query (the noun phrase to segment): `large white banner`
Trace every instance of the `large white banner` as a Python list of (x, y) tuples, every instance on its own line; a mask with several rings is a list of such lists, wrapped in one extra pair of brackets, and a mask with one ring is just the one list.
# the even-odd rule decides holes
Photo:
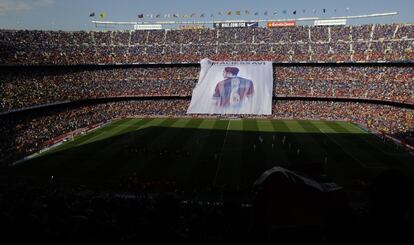
[(198, 83), (193, 91), (191, 103), (187, 111), (190, 114), (251, 114), (270, 115), (272, 107), (273, 74), (272, 63), (267, 61), (214, 61), (204, 58), (201, 62), (201, 69)]

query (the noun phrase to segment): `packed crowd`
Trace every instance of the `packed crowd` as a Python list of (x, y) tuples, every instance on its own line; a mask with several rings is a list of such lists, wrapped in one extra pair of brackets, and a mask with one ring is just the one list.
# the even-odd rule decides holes
[[(49, 146), (52, 139), (69, 132), (107, 121), (116, 118), (139, 116), (186, 116), (186, 111), (189, 105), (189, 100), (185, 99), (175, 100), (146, 100), (138, 101), (116, 102), (78, 107), (68, 107), (61, 109), (48, 110), (42, 113), (36, 112), (23, 113), (19, 116), (13, 115), (4, 115), (0, 123), (1, 133), (0, 161), (4, 163), (12, 161)], [(286, 118), (328, 120), (344, 120), (359, 123), (371, 129), (404, 137), (411, 134), (414, 130), (414, 111), (390, 106), (349, 102), (340, 102), (284, 100), (273, 102), (273, 118)]]
[[(0, 112), (4, 112), (41, 105), (61, 102), (100, 98), (116, 97), (171, 96), (190, 96), (197, 82), (199, 74), (199, 68), (195, 66), (183, 67), (161, 67), (125, 67), (121, 68), (95, 67), (86, 68), (78, 67), (67, 67), (39, 69), (23, 69), (17, 68), (4, 71), (1, 79), (0, 88), (1, 95), (0, 102)], [(273, 96), (330, 97), (362, 98), (414, 104), (414, 72), (412, 67), (384, 66), (343, 66), (339, 67), (329, 66), (275, 66), (273, 75), (274, 85)]]
[(414, 48), (412, 44), (414, 36), (414, 26), (407, 24), (377, 25), (330, 27), (303, 26), (284, 28), (242, 28), (187, 30), (154, 30), (91, 32), (80, 31), (74, 32), (52, 31), (12, 31), (4, 30), (0, 31), (0, 64), (80, 64), (139, 63), (154, 62), (158, 63), (173, 62), (197, 62), (201, 59), (207, 57), (219, 60), (271, 60), (277, 62), (297, 62), (301, 61), (342, 62), (356, 61), (360, 62), (381, 61), (414, 61)]
[(99, 98), (137, 96), (135, 97), (152, 96), (190, 96), (198, 78), (199, 67), (185, 67), (134, 68), (90, 68), (62, 67), (57, 69), (21, 69), (5, 71), (0, 84), (0, 90), (2, 95), (0, 99), (0, 112), (59, 102)]
[(274, 96), (293, 96), (316, 97), (334, 97), (355, 98), (374, 99), (378, 100), (400, 102), (414, 104), (414, 71), (412, 67), (377, 66), (341, 67), (322, 67), (297, 66), (293, 67), (276, 67), (274, 70)]
[(117, 102), (104, 104), (85, 106), (79, 108), (75, 107), (59, 110), (49, 110), (45, 113), (25, 113), (21, 116), (17, 117), (15, 115), (5, 116), (0, 123), (2, 131), (0, 153), (0, 161), (22, 156), (30, 152), (34, 152), (45, 147), (50, 144), (49, 140), (69, 132), (107, 121), (112, 119), (121, 117), (142, 116), (170, 115), (181, 116), (185, 115), (188, 102), (184, 100), (161, 100), (153, 101), (148, 100), (144, 101)]
[(414, 111), (409, 109), (404, 109), (396, 107), (384, 105), (369, 104), (349, 102), (312, 101), (301, 101), (297, 100), (291, 101), (278, 101), (273, 104), (273, 112), (272, 116), (276, 118), (323, 120), (332, 120), (349, 121), (364, 125), (371, 129), (390, 134), (395, 134), (405, 132), (410, 135), (414, 130)]

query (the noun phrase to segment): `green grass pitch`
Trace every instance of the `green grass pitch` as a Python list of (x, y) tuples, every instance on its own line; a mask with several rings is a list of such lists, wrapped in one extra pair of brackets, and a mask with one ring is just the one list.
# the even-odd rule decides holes
[(387, 168), (398, 168), (411, 174), (414, 159), (410, 154), (390, 143), (384, 142), (376, 136), (366, 132), (354, 124), (345, 122), (289, 120), (249, 119), (230, 119), (172, 118), (143, 118), (119, 120), (87, 134), (78, 137), (15, 167), (16, 173), (24, 175), (47, 176), (51, 175), (80, 180), (115, 180), (133, 174), (143, 181), (174, 181), (180, 185), (191, 187), (224, 186), (232, 188), (248, 188), (262, 172), (276, 165), (302, 169), (316, 164), (323, 166), (324, 172), (339, 184), (350, 185), (354, 180), (365, 179)]

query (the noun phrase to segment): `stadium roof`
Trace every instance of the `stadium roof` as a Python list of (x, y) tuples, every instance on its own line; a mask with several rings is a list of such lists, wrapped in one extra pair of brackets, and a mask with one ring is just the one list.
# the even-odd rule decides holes
[(97, 21), (95, 20), (91, 22), (97, 26), (101, 26), (107, 27), (110, 26), (132, 26), (142, 24), (154, 24), (169, 25), (192, 24), (211, 24), (218, 23), (241, 22), (257, 22), (261, 23), (266, 22), (275, 22), (290, 21), (305, 22), (319, 20), (324, 20), (351, 19), (374, 18), (389, 16), (398, 15), (398, 12), (388, 12), (386, 13), (376, 13), (359, 15), (349, 16), (336, 16), (328, 18), (312, 17), (295, 18), (281, 19), (244, 19), (222, 20), (214, 20), (192, 21), (184, 21), (180, 20), (174, 21), (151, 21), (127, 22), (105, 21)]
[(412, 12), (414, 8), (414, 1), (406, 0), (366, 0), (362, 1), (350, 0), (335, 1), (327, 0), (315, 0), (309, 1), (301, 0), (279, 1), (258, 0), (252, 1), (247, 0), (229, 1), (218, 0), (200, 1), (165, 0), (120, 0), (116, 1), (108, 0), (91, 0), (87, 1), (81, 0), (62, 1), (54, 0), (0, 0), (0, 29), (65, 30), (91, 30), (96, 28), (95, 24), (91, 23), (91, 20), (100, 21), (123, 22), (184, 21), (216, 21), (256, 19), (291, 19), (316, 17), (325, 18), (348, 16), (357, 16), (369, 13), (398, 12), (400, 14), (378, 18), (367, 18), (351, 19), (346, 23), (351, 25), (370, 24), (413, 23), (414, 19)]

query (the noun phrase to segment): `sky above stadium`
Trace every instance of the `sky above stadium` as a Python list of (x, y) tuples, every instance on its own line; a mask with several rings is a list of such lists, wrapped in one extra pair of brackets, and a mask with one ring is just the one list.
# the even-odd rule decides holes
[[(308, 17), (321, 17), (325, 18), (335, 16), (356, 15), (398, 11), (399, 15), (395, 16), (354, 20), (347, 22), (351, 24), (380, 23), (414, 23), (414, 0), (343, 0), (339, 1), (329, 0), (291, 0), (287, 1), (275, 0), (171, 0), (0, 0), (0, 29), (31, 29), (54, 30), (93, 30), (98, 29), (90, 22), (94, 20), (115, 21), (145, 21), (178, 20), (188, 21), (193, 20), (241, 20), (258, 19), (282, 19)], [(312, 22), (301, 22), (298, 24), (312, 24)], [(138, 18), (141, 13), (143, 18)], [(92, 13), (96, 15), (90, 17)], [(173, 15), (180, 16), (177, 18)]]

